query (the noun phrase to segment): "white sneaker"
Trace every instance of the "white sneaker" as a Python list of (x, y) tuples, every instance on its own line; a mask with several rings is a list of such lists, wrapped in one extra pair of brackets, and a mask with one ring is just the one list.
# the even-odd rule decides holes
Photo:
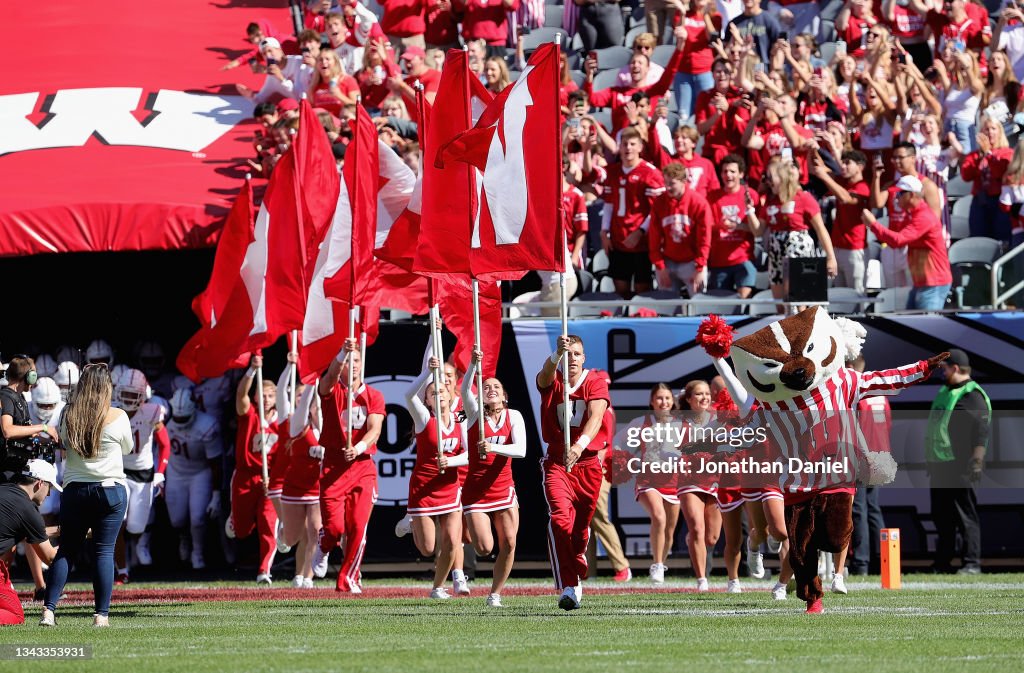
[(191, 555), (191, 565), (194, 570), (200, 570), (205, 569), (205, 563), (202, 551), (198, 550), (194, 550)]
[(396, 524), (394, 530), (396, 536), (400, 538), (410, 534), (412, 530), (412, 517), (408, 514)]
[(742, 593), (742, 588), (739, 579), (733, 579), (728, 581), (726, 592), (730, 594), (737, 594)]
[(256, 584), (265, 584), (269, 586), (272, 585), (272, 576), (268, 573), (259, 573), (256, 578)]
[(349, 585), (349, 594), (362, 594), (363, 592), (362, 588), (358, 583), (350, 582)]
[(179, 542), (179, 557), (182, 562), (186, 562), (189, 561), (191, 552), (191, 544), (190, 539), (186, 537), (182, 537)]
[(44, 609), (38, 626), (51, 627), (55, 627), (56, 625), (55, 617), (54, 612), (48, 609)]
[(845, 584), (845, 580), (842, 574), (838, 574), (833, 577), (831, 585), (831, 592), (845, 595), (849, 593)]
[(502, 607), (501, 598), (499, 594), (495, 593), (490, 593), (486, 600), (486, 607)]
[(433, 599), (446, 600), (451, 598), (451, 596), (443, 586), (441, 587), (437, 587), (432, 589), (430, 593), (429, 598)]
[(782, 542), (775, 539), (770, 535), (768, 535), (766, 540), (766, 544), (768, 549), (770, 553), (775, 554), (781, 553)]
[(568, 611), (580, 608), (580, 597), (577, 593), (577, 587), (567, 587), (562, 593), (558, 603), (558, 606), (562, 609)]
[(320, 529), (317, 541), (314, 547), (314, 552), (312, 560), (312, 570), (315, 577), (319, 578), (323, 578), (327, 575), (328, 567), (329, 553), (322, 551), (320, 542), (323, 537), (323, 529)]
[(303, 578), (302, 587), (304, 589), (314, 589), (314, 582), (312, 578)]
[(665, 579), (665, 574), (666, 566), (659, 563), (655, 563), (650, 566), (649, 575), (651, 582), (655, 584), (663, 584)]
[(757, 548), (752, 550), (750, 547), (750, 541), (748, 537), (746, 555), (749, 574), (752, 578), (763, 579), (765, 575), (765, 570), (763, 562), (763, 553)]
[(284, 526), (283, 521), (278, 520), (275, 533), (275, 540), (277, 549), (279, 553), (284, 554), (288, 553), (292, 547), (286, 544), (284, 538)]
[(470, 595), (471, 591), (463, 571), (459, 569), (452, 570), (453, 590), (456, 595)]
[(709, 592), (709, 584), (707, 578), (697, 578), (697, 592)]
[(225, 535), (230, 539), (236, 539), (236, 534), (231, 515), (230, 514), (226, 517), (225, 526)]
[(776, 582), (771, 591), (774, 600), (787, 600), (787, 589), (786, 585), (780, 582)]
[(148, 566), (152, 564), (152, 557), (148, 545), (140, 542), (135, 545), (135, 558), (139, 565)]
[(304, 577), (300, 575), (293, 576), (292, 584), (293, 588), (303, 588)]

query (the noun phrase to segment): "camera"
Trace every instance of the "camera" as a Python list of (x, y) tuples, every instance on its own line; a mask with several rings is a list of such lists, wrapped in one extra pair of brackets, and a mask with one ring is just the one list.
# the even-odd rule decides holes
[(0, 452), (0, 472), (9, 473), (21, 473), (27, 466), (28, 461), (38, 459), (54, 464), (56, 459), (56, 451), (59, 443), (49, 437), (32, 437), (6, 440), (4, 447)]
[(266, 58), (266, 63), (268, 67), (273, 66), (279, 65), (278, 61), (276, 59), (270, 58)]

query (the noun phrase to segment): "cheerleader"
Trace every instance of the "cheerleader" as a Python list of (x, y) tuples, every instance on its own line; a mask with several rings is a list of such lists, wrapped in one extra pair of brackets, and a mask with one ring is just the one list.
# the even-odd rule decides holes
[[(662, 584), (667, 570), (666, 560), (672, 549), (675, 531), (680, 513), (680, 500), (674, 478), (668, 474), (652, 476), (645, 473), (637, 476), (635, 496), (651, 518), (650, 533), (650, 545), (653, 562), (649, 570), (650, 581), (656, 584)], [(671, 388), (665, 383), (658, 383), (651, 390), (649, 403), (652, 413), (636, 418), (615, 437), (615, 449), (620, 450), (629, 445), (625, 440), (641, 429), (656, 426), (681, 428), (681, 422), (673, 417), (672, 412), (678, 408)], [(674, 441), (662, 443), (646, 442), (639, 447), (641, 463), (660, 461), (670, 458), (678, 459), (680, 454)]]
[(521, 412), (508, 408), (507, 394), (501, 382), (494, 377), (483, 380), (484, 436), (480, 439), (479, 408), (477, 400), (471, 393), (472, 382), (483, 358), (482, 351), (477, 350), (462, 382), (461, 397), (465, 404), (468, 441), (468, 470), (463, 482), (463, 506), (470, 538), (478, 556), (488, 556), (493, 550), (492, 522), (498, 538), (499, 550), (494, 566), (491, 589), (486, 601), (487, 607), (502, 607), (500, 595), (513, 566), (519, 522), (518, 505), (511, 469), (511, 458), (524, 458), (526, 450), (526, 432)]
[[(277, 451), (270, 463), (268, 475), (269, 479), (267, 495), (273, 505), (277, 519), (277, 523), (275, 527), (275, 542), (278, 553), (285, 554), (291, 550), (291, 546), (285, 542), (283, 509), (281, 499), (286, 474), (289, 468), (290, 458), (289, 451)], [(276, 404), (277, 418), (281, 419), (282, 423), (291, 416), (294, 405), (294, 395), (291, 389), (292, 374), (295, 370), (298, 357), (296, 352), (289, 352), (287, 356), (287, 363), (278, 380), (276, 390)]]
[[(726, 593), (743, 593), (739, 580), (739, 567), (742, 553), (741, 542), (743, 537), (742, 528), (742, 516), (745, 503), (741, 486), (743, 481), (740, 474), (724, 473), (719, 483), (716, 492), (717, 505), (721, 513), (725, 538), (723, 557), (726, 567), (728, 580)], [(721, 375), (713, 379), (710, 387), (712, 395), (711, 407), (718, 425), (728, 426), (738, 415), (738, 410), (727, 389)]]
[[(709, 591), (707, 572), (710, 566), (711, 552), (718, 540), (722, 525), (722, 517), (718, 505), (715, 486), (706, 484), (682, 483), (677, 490), (682, 514), (687, 526), (687, 543), (692, 565), (697, 578), (697, 591), (702, 592)], [(680, 396), (679, 406), (690, 411), (689, 420), (691, 427), (705, 426), (712, 420), (708, 410), (711, 405), (710, 386), (704, 381), (694, 380), (687, 383)]]
[(319, 444), (322, 424), (315, 384), (298, 387), (299, 401), (290, 417), (288, 426), (289, 434), (283, 454), (289, 456), (288, 467), (284, 479), (281, 500), (283, 516), (283, 539), (289, 545), (296, 545), (296, 571), (292, 583), (294, 588), (313, 588), (313, 556), (322, 522), (320, 510), (320, 490), (319, 486), (323, 449)]
[[(412, 518), (412, 533), (418, 550), (427, 558), (436, 554), (434, 580), (430, 598), (447, 599), (451, 597), (443, 585), (453, 566), (455, 549), (462, 544), (462, 511), (459, 466), (468, 465), (467, 440), (465, 422), (459, 422), (451, 408), (452, 396), (444, 384), (437, 393), (440, 419), (433, 417), (431, 412), (435, 391), (434, 385), (430, 383), (431, 371), (441, 365), (436, 357), (429, 357), (427, 368), (406, 392), (407, 408), (414, 421), (417, 452), (416, 461), (410, 481), (408, 513)], [(442, 453), (439, 457), (437, 439), (437, 424), (441, 426)]]

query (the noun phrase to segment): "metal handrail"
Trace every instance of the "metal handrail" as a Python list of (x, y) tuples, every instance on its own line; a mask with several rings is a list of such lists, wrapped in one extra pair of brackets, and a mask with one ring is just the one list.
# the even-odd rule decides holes
[(1006, 253), (994, 262), (991, 269), (991, 296), (993, 308), (1001, 308), (1007, 299), (1016, 293), (1024, 289), (1024, 278), (1023, 278), (1004, 292), (999, 293), (999, 284), (1002, 268), (1012, 259), (1024, 251), (1024, 244), (1021, 244)]
[[(645, 299), (637, 303), (627, 300), (572, 300), (568, 307), (583, 307), (615, 310), (620, 308), (626, 310), (632, 305), (637, 304), (641, 306), (654, 308), (665, 307), (678, 308), (684, 311), (691, 306), (702, 307), (706, 302), (694, 302), (686, 298), (672, 299)], [(730, 297), (716, 297), (714, 303), (738, 306), (782, 306), (787, 310), (795, 306), (819, 306), (828, 307), (831, 302), (793, 301), (781, 299), (762, 299)], [(530, 301), (521, 303), (503, 302), (504, 317), (509, 318), (509, 309), (515, 308), (521, 312), (528, 309), (560, 308), (560, 301)], [(877, 297), (861, 297), (856, 300), (856, 304), (872, 304), (881, 302)], [(520, 315), (521, 320), (540, 316)], [(852, 300), (837, 300), (837, 303), (854, 303)]]

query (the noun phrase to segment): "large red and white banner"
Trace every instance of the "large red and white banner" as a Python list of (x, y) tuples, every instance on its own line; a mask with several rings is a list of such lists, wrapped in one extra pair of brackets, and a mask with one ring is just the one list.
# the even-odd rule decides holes
[(251, 157), (251, 102), (235, 94), (234, 81), (259, 89), (261, 78), (244, 66), (224, 73), (219, 69), (232, 57), (246, 51), (245, 30), (247, 23), (269, 16), (277, 26), (288, 26), (286, 3), (271, 10), (227, 3), (185, 2), (140, 3), (130, 0), (76, 3), (0, 2), (0, 24), (4, 27), (6, 62), (0, 85), (0, 256), (63, 252), (192, 248), (213, 246), (245, 172), (245, 159)]

